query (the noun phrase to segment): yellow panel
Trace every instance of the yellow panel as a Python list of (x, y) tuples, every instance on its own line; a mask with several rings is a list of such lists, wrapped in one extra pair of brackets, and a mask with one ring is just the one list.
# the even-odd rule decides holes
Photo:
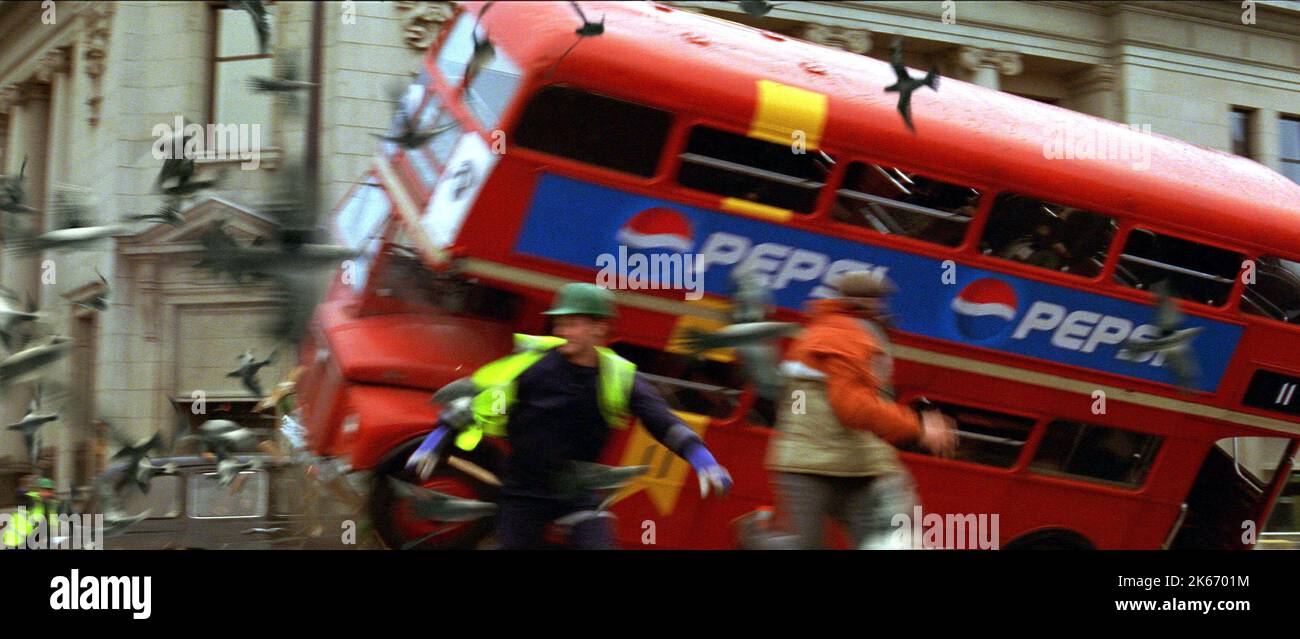
[(789, 220), (792, 214), (790, 210), (737, 198), (727, 197), (721, 199), (721, 206), (724, 210), (743, 214), (761, 219), (778, 222), (785, 222)]
[[(715, 319), (692, 315), (681, 315), (675, 323), (669, 337), (665, 351), (679, 354), (691, 354), (690, 350), (684, 346), (682, 340), (688, 331), (710, 332), (728, 326), (727, 322)], [(700, 353), (706, 359), (728, 363), (734, 361), (734, 349), (716, 349)], [(721, 308), (729, 308), (729, 304), (723, 303)]]
[[(629, 438), (619, 465), (624, 466), (646, 465), (650, 467), (647, 473), (632, 480), (614, 499), (614, 503), (644, 490), (660, 516), (668, 516), (673, 512), (680, 493), (687, 481), (690, 470), (688, 462), (678, 457), (652, 437), (638, 420)], [(698, 414), (674, 411), (677, 416), (702, 439), (710, 418)]]
[(798, 138), (794, 135), (796, 131), (802, 132), (802, 142), (807, 150), (819, 149), (827, 114), (827, 95), (766, 80), (758, 80), (757, 85), (757, 105), (748, 136), (780, 144), (792, 145)]

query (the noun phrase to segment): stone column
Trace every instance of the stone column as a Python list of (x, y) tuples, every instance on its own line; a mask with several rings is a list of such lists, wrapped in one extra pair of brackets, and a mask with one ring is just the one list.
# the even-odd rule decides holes
[[(8, 165), (14, 167), (21, 167), (25, 157), (27, 163), (24, 175), (24, 186), (28, 205), (48, 210), (47, 177), (49, 138), (48, 124), (49, 118), (50, 94), (48, 84), (26, 83), (18, 86), (18, 92), (9, 112), (11, 120)], [(0, 282), (23, 298), (29, 291), (34, 299), (41, 300), (40, 264), (41, 256), (37, 254), (24, 255), (13, 251), (3, 251), (0, 255)], [(31, 384), (13, 385), (5, 392), (0, 410), (0, 418), (5, 424), (19, 421), (28, 409), (34, 390)], [(42, 214), (38, 214), (28, 223), (32, 232), (43, 228), (41, 221)], [(23, 451), (22, 437), (17, 437), (17, 447), (11, 444), (5, 448), (10, 451)], [(45, 444), (51, 443), (51, 433), (43, 430)], [(26, 459), (25, 451), (15, 455), (20, 459)]]
[(1257, 109), (1251, 115), (1249, 121), (1249, 143), (1255, 160), (1280, 173), (1281, 167), (1280, 157), (1281, 151), (1279, 112), (1271, 109)]
[(1069, 78), (1072, 107), (1077, 111), (1112, 120), (1116, 120), (1119, 116), (1117, 85), (1117, 75), (1112, 65), (1102, 64), (1085, 69)]
[[(44, 54), (35, 72), (37, 83), (48, 84), (50, 96), (47, 137), (49, 150), (46, 160), (46, 178), (47, 192), (53, 192), (53, 185), (68, 182), (68, 155), (73, 152), (69, 129), (71, 100), (68, 51), (64, 49), (57, 49)], [(60, 420), (43, 430), (50, 443), (57, 435), (57, 447), (54, 476), (60, 494), (68, 494), (76, 479), (75, 456), (78, 443), (84, 438), (82, 434), (86, 429), (85, 405), (91, 400), (83, 384), (79, 383), (76, 361), (57, 364), (50, 369), (52, 378), (69, 383), (67, 399), (60, 410)], [(50, 307), (63, 300), (59, 293), (75, 282), (76, 274), (68, 259), (51, 257), (56, 263), (57, 285), (41, 287), (40, 299), (42, 307)], [(48, 212), (45, 216), (45, 228), (52, 229), (59, 223)], [(79, 344), (74, 347), (74, 353), (83, 352), (85, 345)], [(69, 334), (75, 335), (75, 326), (69, 326)]]
[(1023, 71), (1022, 55), (1012, 52), (996, 51), (966, 46), (961, 46), (956, 51), (955, 60), (960, 68), (968, 74), (967, 80), (975, 84), (1000, 91), (1000, 76), (1005, 75), (1017, 75)]

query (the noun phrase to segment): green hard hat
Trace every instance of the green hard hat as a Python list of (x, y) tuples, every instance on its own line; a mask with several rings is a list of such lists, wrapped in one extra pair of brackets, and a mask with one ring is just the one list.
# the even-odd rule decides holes
[(562, 287), (556, 295), (552, 308), (542, 314), (555, 316), (562, 315), (589, 315), (604, 318), (615, 318), (613, 295), (609, 290), (590, 283), (570, 283)]
[(44, 489), (54, 490), (56, 486), (54, 481), (48, 478), (42, 477), (36, 481), (37, 488)]

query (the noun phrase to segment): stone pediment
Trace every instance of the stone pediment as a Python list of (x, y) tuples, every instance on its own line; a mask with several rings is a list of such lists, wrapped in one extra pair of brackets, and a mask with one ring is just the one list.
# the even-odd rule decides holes
[(119, 249), (126, 256), (156, 253), (165, 253), (189, 250), (198, 250), (201, 236), (215, 224), (222, 223), (226, 232), (242, 244), (248, 244), (260, 239), (271, 239), (277, 227), (273, 219), (252, 209), (217, 196), (207, 196), (182, 209), (181, 214), (185, 222), (180, 227), (159, 223), (145, 226), (135, 234), (116, 237)]

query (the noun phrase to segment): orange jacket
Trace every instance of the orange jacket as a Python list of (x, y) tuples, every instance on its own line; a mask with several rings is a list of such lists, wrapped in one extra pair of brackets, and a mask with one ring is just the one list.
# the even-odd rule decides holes
[(904, 443), (915, 440), (921, 432), (920, 418), (915, 411), (882, 397), (879, 390), (880, 384), (890, 380), (877, 380), (871, 366), (874, 357), (882, 355), (881, 349), (873, 335), (860, 324), (860, 312), (840, 300), (826, 299), (809, 303), (810, 320), (802, 334), (792, 347), (788, 357), (820, 371), (826, 375), (827, 392), (833, 413), (845, 428), (870, 431), (891, 444)]

